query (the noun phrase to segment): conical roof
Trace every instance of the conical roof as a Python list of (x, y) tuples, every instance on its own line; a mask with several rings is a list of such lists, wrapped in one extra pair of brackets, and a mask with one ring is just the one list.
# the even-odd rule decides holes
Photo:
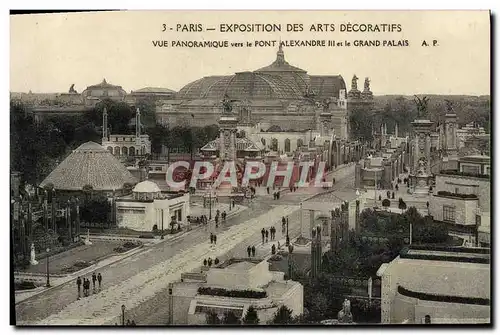
[(81, 190), (86, 185), (91, 185), (95, 191), (109, 191), (122, 189), (124, 183), (129, 183), (133, 184), (137, 183), (136, 178), (128, 171), (124, 165), (102, 146), (94, 142), (86, 142), (73, 151), (69, 156), (54, 169), (40, 185), (41, 188), (48, 184), (53, 184), (56, 190), (76, 191)]

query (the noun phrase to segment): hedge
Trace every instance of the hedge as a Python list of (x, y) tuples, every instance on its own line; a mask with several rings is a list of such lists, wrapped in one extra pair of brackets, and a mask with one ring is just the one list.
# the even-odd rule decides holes
[(223, 296), (237, 298), (242, 298), (261, 299), (267, 297), (267, 292), (263, 291), (245, 290), (229, 290), (222, 288), (200, 287), (198, 290), (198, 294), (205, 295), (219, 296)]

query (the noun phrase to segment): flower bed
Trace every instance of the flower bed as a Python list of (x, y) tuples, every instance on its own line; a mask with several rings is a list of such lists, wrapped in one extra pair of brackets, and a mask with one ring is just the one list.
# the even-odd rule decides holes
[(23, 280), (24, 281), (16, 282), (15, 283), (15, 291), (29, 290), (33, 289), (37, 287), (35, 283), (31, 281)]
[(464, 199), (478, 199), (477, 195), (473, 194), (468, 194), (454, 193), (446, 191), (438, 191), (437, 194), (439, 196), (446, 196), (459, 198)]
[(62, 273), (73, 273), (79, 271), (92, 265), (92, 263), (91, 262), (83, 261), (77, 261), (72, 265), (64, 268), (59, 271)]
[(243, 290), (229, 290), (221, 288), (201, 287), (198, 290), (198, 294), (204, 295), (219, 296), (238, 298), (263, 299), (267, 297), (267, 293), (265, 291)]
[(123, 253), (140, 246), (142, 244), (139, 242), (135, 242), (127, 241), (122, 245), (115, 248), (113, 250), (118, 253)]

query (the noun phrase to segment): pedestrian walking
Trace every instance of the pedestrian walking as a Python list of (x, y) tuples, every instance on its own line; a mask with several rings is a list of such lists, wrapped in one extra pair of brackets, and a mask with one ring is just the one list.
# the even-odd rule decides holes
[(80, 298), (81, 294), (81, 292), (82, 280), (80, 276), (77, 277), (76, 285), (77, 283), (78, 293), (78, 299)]
[(93, 290), (95, 294), (96, 284), (95, 286), (97, 278), (97, 277), (94, 271), (92, 274), (92, 276)]
[(214, 236), (211, 232), (210, 237), (210, 244), (213, 244), (213, 238)]
[(249, 259), (251, 256), (251, 248), (249, 245), (247, 248), (247, 252)]
[(214, 244), (215, 246), (217, 241), (217, 237), (215, 234), (213, 238)]
[(206, 267), (208, 263), (206, 258), (205, 260), (204, 258), (203, 265)]
[(265, 230), (263, 227), (261, 231), (262, 239), (262, 244), (264, 244), (265, 234)]
[(208, 258), (208, 262), (207, 262), (209, 267), (211, 267), (212, 263), (212, 259), (210, 258)]
[(99, 290), (101, 290), (102, 277), (101, 273), (98, 273), (97, 278), (99, 286)]
[(269, 232), (268, 230), (265, 230), (265, 236), (266, 244), (268, 242)]
[(83, 288), (84, 296), (87, 297), (88, 295), (88, 283), (86, 278), (84, 278), (83, 281)]
[(232, 206), (234, 209), (235, 205), (235, 201), (233, 198), (232, 202)]
[(271, 248), (271, 251), (273, 255), (276, 253), (276, 246), (273, 244)]
[(255, 246), (252, 246), (251, 250), (252, 254), (252, 257), (255, 257), (256, 251)]
[(223, 215), (223, 220), (226, 221), (227, 213), (225, 211), (221, 214)]

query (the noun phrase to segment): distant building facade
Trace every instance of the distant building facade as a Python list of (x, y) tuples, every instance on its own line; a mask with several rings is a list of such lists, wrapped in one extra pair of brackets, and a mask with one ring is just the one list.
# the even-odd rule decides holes
[(343, 139), (348, 139), (348, 101), (357, 101), (364, 105), (366, 101), (372, 101), (371, 93), (368, 80), (364, 91), (358, 95), (353, 93), (348, 100), (347, 89), (343, 78), (339, 75), (330, 75), (320, 76), (310, 75), (304, 70), (289, 64), (285, 59), (284, 53), (280, 45), (275, 61), (270, 65), (251, 72), (239, 72), (229, 76), (208, 76), (187, 84), (171, 99), (166, 99), (158, 102), (156, 115), (159, 122), (170, 125), (187, 124), (202, 126), (218, 123), (220, 101), (227, 95), (235, 104), (235, 111), (241, 122), (251, 124), (266, 123), (265, 127), (279, 126), (286, 131), (300, 131), (310, 129), (317, 129), (319, 124), (324, 124), (335, 130), (336, 136)]
[(490, 281), (491, 277), (489, 249), (454, 247), (430, 248), (409, 246), (409, 249), (404, 249), (399, 256), (389, 263), (382, 264), (377, 273), (382, 279), (381, 323), (386, 324), (416, 324), (429, 323), (433, 324), (468, 323), (490, 323), (490, 308), (491, 302)]
[(458, 162), (459, 170), (444, 170), (435, 176), (435, 189), (430, 202), (429, 212), (435, 221), (441, 221), (464, 229), (471, 234), (475, 235), (479, 226), (486, 227), (490, 226), (491, 183), (489, 175), (490, 169), (490, 157), (486, 156), (471, 156), (459, 158)]
[(126, 91), (120, 86), (107, 83), (105, 78), (101, 83), (94, 85), (88, 86), (82, 93), (83, 101), (85, 106), (89, 106), (93, 107), (98, 103), (103, 100), (108, 99), (115, 101), (124, 101), (126, 95)]
[(131, 195), (124, 196), (116, 198), (115, 202), (116, 208), (116, 222), (118, 227), (127, 228), (138, 231), (150, 231), (162, 229), (167, 230), (172, 228), (171, 224), (174, 223), (181, 226), (187, 223), (187, 218), (190, 212), (190, 197), (188, 193), (163, 193), (155, 182), (147, 180), (137, 184), (134, 188)]

